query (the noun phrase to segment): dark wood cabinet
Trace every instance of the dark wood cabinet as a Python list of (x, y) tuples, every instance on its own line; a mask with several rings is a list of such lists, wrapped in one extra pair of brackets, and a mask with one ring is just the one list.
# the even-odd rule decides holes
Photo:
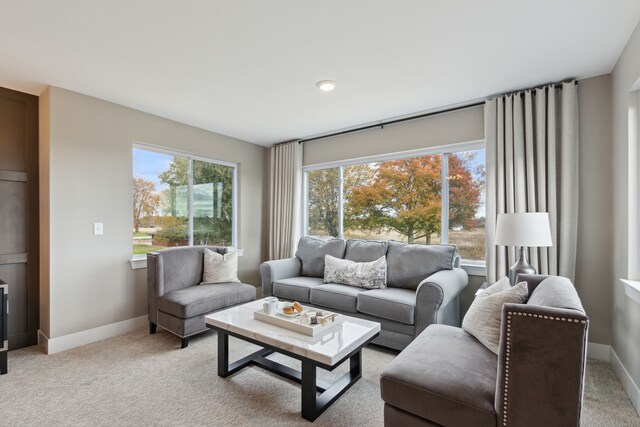
[(10, 350), (36, 344), (39, 325), (39, 230), (38, 111), (38, 97), (0, 87), (0, 201), (0, 277), (10, 285), (6, 291), (11, 294), (10, 314), (4, 320), (9, 323), (8, 329), (5, 324), (4, 329), (7, 334), (0, 343), (0, 348), (8, 338)]
[(8, 286), (4, 281), (0, 280), (0, 374), (6, 374), (8, 370), (7, 362), (8, 350), (8, 327), (7, 323), (8, 305)]

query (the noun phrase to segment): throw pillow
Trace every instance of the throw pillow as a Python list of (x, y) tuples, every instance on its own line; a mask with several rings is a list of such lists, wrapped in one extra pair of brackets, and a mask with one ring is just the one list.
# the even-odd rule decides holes
[(223, 255), (209, 249), (205, 247), (204, 252), (203, 283), (217, 283), (240, 282), (237, 276), (237, 252), (235, 251), (227, 253)]
[(344, 259), (337, 258), (330, 255), (325, 255), (325, 266), (324, 283), (335, 283), (368, 289), (381, 289), (386, 288), (386, 279), (387, 265), (385, 255), (374, 261), (368, 262), (356, 262)]
[(476, 296), (462, 322), (462, 329), (472, 335), (486, 347), (494, 353), (498, 355), (500, 339), (502, 308), (505, 303), (516, 303), (518, 304), (526, 302), (528, 295), (528, 287), (526, 282), (519, 283), (512, 287), (510, 286), (508, 278), (505, 277)]

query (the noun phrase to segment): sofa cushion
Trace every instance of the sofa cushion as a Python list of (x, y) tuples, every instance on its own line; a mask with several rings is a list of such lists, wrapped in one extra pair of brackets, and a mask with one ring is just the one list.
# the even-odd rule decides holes
[(399, 322), (410, 325), (415, 324), (414, 317), (416, 298), (416, 292), (411, 290), (394, 288), (368, 290), (358, 295), (357, 307), (357, 311), (369, 315)]
[(162, 296), (158, 299), (158, 309), (177, 317), (185, 319), (209, 313), (224, 308), (251, 301), (255, 299), (256, 291), (255, 287), (250, 285), (239, 283), (228, 283), (224, 284), (203, 284), (176, 290)]
[(387, 242), (381, 241), (353, 240), (351, 239), (346, 241), (345, 259), (356, 262), (372, 262), (386, 255), (387, 249)]
[(310, 289), (310, 302), (315, 305), (353, 313), (357, 312), (357, 296), (367, 289), (338, 284), (330, 283)]
[(388, 245), (387, 258), (388, 268), (387, 281), (388, 287), (395, 287), (416, 290), (421, 281), (433, 274), (441, 270), (452, 270), (456, 251), (456, 247), (451, 245), (431, 245), (409, 244), (393, 241), (389, 241)]
[(310, 289), (323, 285), (323, 279), (321, 278), (299, 276), (294, 278), (281, 279), (274, 282), (272, 292), (274, 296), (294, 301), (305, 302), (310, 302)]
[(325, 255), (330, 255), (339, 258), (343, 258), (345, 250), (345, 241), (341, 239), (333, 239), (325, 240), (308, 237), (304, 237), (299, 240), (296, 256), (300, 259), (302, 264), (301, 271), (301, 276), (318, 277), (322, 278), (324, 275), (325, 261)]
[(330, 255), (325, 255), (325, 264), (324, 283), (337, 283), (367, 289), (377, 289), (386, 288), (386, 281), (387, 265), (385, 256), (381, 256), (379, 259), (369, 262), (357, 262), (345, 259), (337, 258)]
[(468, 333), (459, 328), (435, 324), (428, 327), (388, 365), (382, 373), (380, 382), (382, 398), (386, 403), (409, 413), (419, 416), (439, 425), (464, 426), (496, 426), (496, 415), (494, 409), (497, 367), (497, 357)]

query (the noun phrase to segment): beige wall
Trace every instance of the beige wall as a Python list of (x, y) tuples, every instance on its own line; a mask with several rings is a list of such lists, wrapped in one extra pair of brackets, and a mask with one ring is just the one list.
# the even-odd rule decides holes
[(611, 208), (612, 199), (611, 128), (611, 76), (609, 74), (580, 81), (578, 86), (580, 122), (579, 173), (580, 184), (578, 224), (578, 240), (575, 285), (590, 320), (589, 341), (609, 345), (611, 341), (611, 325), (612, 291), (609, 285), (611, 275), (612, 227), (613, 214)]
[[(609, 74), (584, 80), (579, 83), (580, 137), (580, 187), (579, 247), (577, 258), (576, 286), (591, 321), (590, 341), (609, 345), (611, 341), (611, 320), (612, 292), (608, 285), (611, 272), (611, 198), (612, 176), (610, 138), (611, 79)], [(316, 141), (305, 144), (304, 164), (308, 165), (445, 145), (484, 139), (484, 124), (483, 107), (479, 106), (376, 129)], [(484, 283), (485, 277), (473, 276), (462, 296), (462, 309), (465, 313), (474, 298), (476, 290)]]
[(363, 157), (446, 145), (450, 144), (480, 140), (484, 139), (483, 106), (478, 106), (470, 108), (387, 126), (382, 129), (378, 128), (305, 143), (303, 165), (309, 165)]
[[(636, 384), (640, 386), (640, 305), (626, 296), (622, 285), (619, 281), (620, 278), (640, 279), (640, 277), (628, 277), (637, 274), (638, 258), (630, 259), (629, 221), (638, 222), (638, 212), (634, 212), (632, 217), (629, 216), (629, 166), (628, 109), (631, 89), (636, 85), (640, 76), (640, 24), (629, 40), (612, 73), (613, 149), (613, 168), (614, 172), (612, 189), (613, 195), (613, 250), (612, 255), (613, 273), (607, 284), (614, 290), (613, 313), (613, 349)], [(640, 404), (640, 396), (635, 404)], [(633, 167), (639, 166), (633, 161)], [(631, 142), (637, 145), (637, 141)]]
[[(132, 145), (134, 141), (175, 149), (205, 157), (238, 163), (238, 220), (238, 243), (245, 251), (239, 262), (239, 277), (243, 282), (259, 285), (258, 266), (263, 257), (263, 176), (265, 148), (181, 124), (59, 88), (51, 88), (48, 97), (50, 123), (48, 140), (44, 136), (42, 152), (49, 155), (41, 162), (42, 172), (47, 172), (49, 192), (50, 211), (49, 215), (50, 227), (42, 233), (49, 236), (50, 276), (48, 287), (50, 292), (49, 339), (146, 315), (146, 269), (132, 270), (129, 263), (131, 257), (132, 203)], [(92, 236), (93, 222), (104, 222), (104, 236)]]

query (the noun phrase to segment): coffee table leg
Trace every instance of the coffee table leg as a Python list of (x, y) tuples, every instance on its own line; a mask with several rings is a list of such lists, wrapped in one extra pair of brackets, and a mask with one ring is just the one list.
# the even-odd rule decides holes
[(221, 330), (217, 330), (218, 338), (218, 375), (223, 378), (229, 376), (228, 349), (228, 344), (229, 340), (228, 338), (228, 334)]
[(361, 378), (362, 372), (362, 352), (358, 351), (357, 353), (350, 357), (350, 368), (351, 380), (354, 382)]
[(303, 360), (302, 363), (301, 384), (302, 398), (302, 407), (301, 414), (303, 418), (309, 421), (314, 421), (320, 414), (317, 410), (316, 383), (317, 376), (316, 367), (314, 363), (308, 360)]
[(313, 422), (339, 397), (356, 382), (362, 377), (362, 352), (359, 351), (349, 358), (349, 371), (328, 388), (318, 397), (316, 393), (317, 385), (317, 370), (316, 366), (312, 361), (306, 360), (302, 360), (302, 373), (301, 377), (302, 399), (302, 409), (301, 414), (304, 419)]

